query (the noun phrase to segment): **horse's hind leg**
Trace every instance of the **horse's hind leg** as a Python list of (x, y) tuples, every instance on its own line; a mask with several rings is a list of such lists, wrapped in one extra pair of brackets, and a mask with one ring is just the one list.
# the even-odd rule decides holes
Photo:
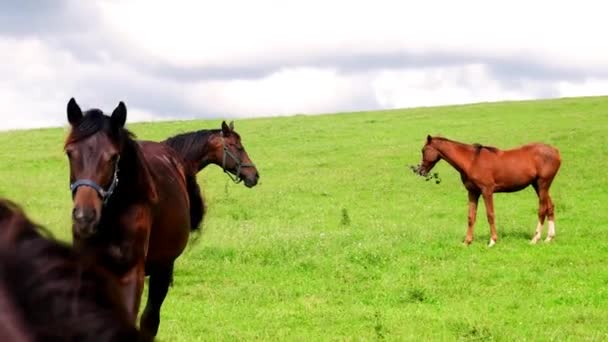
[(554, 206), (549, 194), (549, 188), (553, 179), (552, 176), (551, 178), (539, 180), (539, 196), (541, 204), (544, 210), (544, 215), (548, 220), (548, 234), (544, 242), (549, 242), (554, 239), (556, 233), (555, 230), (555, 223)]
[(545, 240), (547, 242), (549, 242), (554, 239), (555, 235), (556, 235), (555, 228), (555, 224), (554, 207), (553, 203), (550, 197), (547, 192), (547, 206), (548, 228), (548, 234)]
[(537, 227), (534, 235), (531, 241), (532, 244), (536, 244), (541, 238), (542, 230), (544, 223), (546, 215), (546, 206), (545, 202), (541, 196), (539, 191), (539, 187), (538, 182), (536, 182), (532, 184), (539, 198), (538, 219)]
[(142, 332), (148, 336), (156, 336), (160, 322), (160, 310), (172, 281), (173, 269), (173, 262), (169, 265), (165, 266), (158, 266), (150, 267), (150, 273), (148, 295), (147, 303), (141, 319), (140, 325)]

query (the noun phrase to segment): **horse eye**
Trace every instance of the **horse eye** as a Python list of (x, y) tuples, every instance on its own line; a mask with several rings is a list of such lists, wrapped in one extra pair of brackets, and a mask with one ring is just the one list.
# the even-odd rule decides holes
[(68, 150), (69, 151), (65, 151), (66, 154), (69, 159), (73, 158), (72, 157), (72, 152)]

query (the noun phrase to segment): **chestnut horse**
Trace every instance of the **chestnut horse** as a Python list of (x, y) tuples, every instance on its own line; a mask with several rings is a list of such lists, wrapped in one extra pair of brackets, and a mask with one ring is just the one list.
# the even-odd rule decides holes
[(95, 257), (97, 261), (119, 278), (125, 303), (132, 320), (136, 319), (146, 274), (150, 276), (147, 302), (140, 324), (143, 332), (155, 337), (160, 321), (160, 309), (172, 280), (174, 262), (184, 249), (188, 241), (190, 232), (198, 228), (190, 220), (190, 203), (196, 200), (198, 194), (189, 192), (186, 182), (186, 171), (181, 158), (175, 151), (164, 144), (134, 140), (134, 136), (124, 128), (127, 114), (126, 106), (121, 102), (109, 117), (98, 109), (91, 109), (83, 113), (75, 100), (71, 98), (67, 107), (67, 115), (71, 129), (64, 146), (69, 160), (71, 189), (73, 198), (72, 230), (75, 247)]
[(187, 185), (190, 192), (199, 194), (200, 202), (191, 202), (191, 221), (198, 226), (202, 220), (205, 211), (205, 207), (196, 178), (197, 173), (211, 163), (220, 166), (227, 175), (237, 184), (243, 181), (244, 185), (250, 188), (256, 185), (259, 179), (259, 173), (242, 145), (240, 135), (235, 131), (233, 121), (228, 126), (224, 120), (221, 125), (221, 129), (203, 130), (178, 134), (161, 142), (171, 147), (185, 160)]
[(49, 237), (46, 231), (32, 222), (15, 203), (0, 198), (0, 340), (5, 341), (142, 341), (147, 339), (139, 333), (125, 310), (117, 284), (104, 270), (89, 262), (70, 247)]
[(473, 233), (476, 217), (478, 200), (481, 194), (484, 200), (491, 234), (490, 247), (496, 243), (497, 239), (493, 201), (493, 192), (515, 192), (532, 185), (539, 198), (538, 222), (535, 234), (530, 242), (535, 243), (540, 240), (545, 218), (548, 218), (548, 233), (546, 241), (551, 241), (555, 236), (555, 223), (554, 206), (549, 194), (551, 184), (560, 167), (561, 159), (558, 149), (549, 145), (538, 143), (527, 144), (517, 148), (504, 151), (494, 147), (484, 146), (477, 144), (470, 145), (454, 141), (441, 137), (433, 137), (429, 135), (422, 151), (422, 163), (416, 171), (425, 177), (439, 160), (444, 159), (461, 174), (461, 179), (468, 192), (469, 206), (467, 235), (464, 242), (469, 245), (473, 239)]

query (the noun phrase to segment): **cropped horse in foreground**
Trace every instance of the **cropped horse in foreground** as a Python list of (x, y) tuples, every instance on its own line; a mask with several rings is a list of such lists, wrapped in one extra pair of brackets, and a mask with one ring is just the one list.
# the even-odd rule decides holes
[[(219, 165), (227, 175), (237, 184), (243, 181), (244, 185), (250, 188), (255, 186), (259, 179), (259, 172), (249, 157), (242, 144), (240, 135), (235, 131), (233, 121), (229, 125), (224, 121), (221, 125), (221, 129), (202, 130), (184, 133), (165, 139), (162, 143), (174, 149), (185, 161), (187, 186), (191, 192), (200, 194), (200, 189), (196, 179), (197, 173), (210, 164)], [(191, 204), (191, 220), (196, 224), (201, 223), (205, 208), (203, 201)], [(202, 194), (197, 197), (202, 199)]]
[(83, 113), (75, 100), (71, 98), (67, 107), (67, 115), (71, 128), (64, 147), (69, 160), (71, 189), (73, 198), (72, 227), (74, 246), (93, 257), (119, 280), (127, 309), (132, 320), (137, 317), (145, 276), (149, 275), (148, 300), (140, 322), (141, 330), (152, 337), (156, 335), (160, 320), (160, 309), (172, 281), (174, 262), (183, 251), (189, 239), (190, 232), (199, 228), (190, 220), (190, 206), (192, 202), (202, 202), (199, 194), (190, 192), (186, 182), (186, 169), (181, 158), (175, 151), (164, 144), (135, 140), (134, 135), (124, 128), (127, 115), (126, 107), (122, 101), (109, 117), (98, 109), (91, 109)]
[(72, 248), (49, 237), (43, 228), (30, 221), (19, 207), (8, 200), (0, 199), (0, 341), (140, 341), (147, 340), (138, 331), (125, 310), (117, 284), (112, 277), (96, 265), (88, 262)]
[(470, 145), (454, 141), (441, 137), (433, 137), (429, 135), (422, 150), (422, 163), (415, 171), (425, 177), (439, 160), (444, 159), (461, 174), (461, 179), (468, 192), (469, 206), (467, 235), (464, 242), (469, 245), (473, 239), (473, 233), (477, 210), (478, 200), (481, 194), (484, 200), (491, 234), (490, 247), (496, 243), (497, 239), (493, 201), (493, 192), (515, 192), (532, 185), (539, 198), (538, 221), (536, 231), (531, 241), (533, 244), (540, 240), (545, 219), (548, 218), (548, 233), (546, 241), (551, 241), (555, 236), (555, 221), (554, 206), (549, 194), (549, 188), (561, 165), (561, 159), (559, 151), (552, 146), (540, 143), (527, 144), (517, 148), (504, 151), (494, 147), (484, 146), (477, 144)]

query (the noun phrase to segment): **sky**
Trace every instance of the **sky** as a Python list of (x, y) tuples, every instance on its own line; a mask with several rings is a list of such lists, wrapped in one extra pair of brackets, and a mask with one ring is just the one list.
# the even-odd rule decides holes
[(0, 130), (67, 125), (66, 105), (73, 96), (83, 109), (98, 107), (109, 114), (121, 100), (128, 106), (128, 122), (204, 118), (234, 118), (357, 111), (493, 101), (601, 95), (608, 95), (607, 1), (511, 1), (302, 0), (192, 1), (122, 0), (0, 0)]

